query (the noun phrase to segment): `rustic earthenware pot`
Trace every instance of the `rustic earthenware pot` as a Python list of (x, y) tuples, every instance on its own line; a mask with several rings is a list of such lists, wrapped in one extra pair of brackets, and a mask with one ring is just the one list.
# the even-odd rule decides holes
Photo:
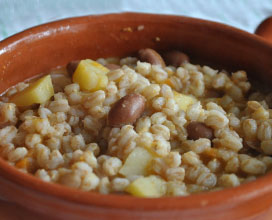
[[(189, 55), (193, 63), (207, 64), (229, 70), (246, 69), (252, 77), (267, 83), (272, 83), (272, 46), (259, 37), (225, 25), (198, 19), (176, 16), (129, 13), (115, 14), (72, 18), (54, 22), (29, 29), (0, 42), (0, 91), (4, 91), (12, 85), (58, 66), (65, 65), (68, 61), (86, 58), (92, 58), (133, 55), (141, 48), (151, 47), (157, 50), (180, 49)], [(271, 219), (272, 193), (272, 175), (270, 174), (253, 182), (234, 188), (184, 197), (178, 197), (154, 199), (145, 199), (122, 195), (101, 195), (97, 193), (88, 193), (58, 185), (44, 182), (32, 176), (23, 173), (8, 165), (4, 160), (0, 158), (0, 195), (8, 200), (20, 205), (48, 219), (56, 218), (67, 219), (163, 219), (230, 220)], [(28, 215), (34, 219), (36, 215)]]
[(269, 17), (262, 21), (260, 25), (256, 28), (255, 33), (256, 34), (264, 38), (269, 42), (272, 43), (272, 16)]

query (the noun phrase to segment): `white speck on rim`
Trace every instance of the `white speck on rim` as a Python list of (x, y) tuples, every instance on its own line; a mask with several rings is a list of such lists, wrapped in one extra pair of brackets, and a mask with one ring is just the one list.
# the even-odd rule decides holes
[(144, 29), (144, 25), (139, 25), (137, 28), (138, 31), (142, 31)]
[(208, 201), (206, 200), (202, 200), (201, 202), (201, 206), (206, 206), (208, 203)]

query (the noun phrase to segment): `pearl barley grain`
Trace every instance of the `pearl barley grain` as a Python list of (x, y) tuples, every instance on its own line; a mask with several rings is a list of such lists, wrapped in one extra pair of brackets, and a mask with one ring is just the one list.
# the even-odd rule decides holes
[[(134, 196), (149, 197), (149, 191), (154, 191), (155, 197), (168, 196), (183, 196), (210, 191), (215, 191), (237, 186), (256, 179), (270, 172), (272, 167), (272, 93), (262, 83), (261, 88), (250, 83), (246, 72), (241, 70), (232, 73), (225, 70), (217, 70), (212, 67), (190, 63), (190, 56), (178, 48), (160, 53), (151, 48), (142, 48), (136, 57), (118, 57), (100, 58), (96, 60), (71, 60), (64, 69), (53, 70), (48, 76), (52, 82), (54, 90), (53, 96), (42, 103), (19, 108), (12, 97), (20, 93), (23, 99), (35, 99), (35, 89), (45, 90), (46, 86), (35, 82), (33, 91), (32, 82), (17, 84), (6, 92), (0, 99), (0, 156), (13, 166), (44, 181), (55, 183), (88, 192), (127, 194)], [(89, 83), (92, 91), (82, 89), (90, 73), (93, 77)], [(124, 28), (133, 32), (146, 31), (141, 26)], [(82, 76), (82, 80), (74, 81), (74, 72)], [(128, 171), (125, 176), (121, 171), (124, 167)], [(162, 36), (158, 36), (163, 44), (165, 40)], [(141, 149), (139, 154), (135, 154), (135, 149)]]

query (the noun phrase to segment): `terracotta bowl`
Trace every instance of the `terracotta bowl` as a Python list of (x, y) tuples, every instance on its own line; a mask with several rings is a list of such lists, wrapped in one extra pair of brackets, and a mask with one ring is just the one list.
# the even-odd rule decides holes
[[(0, 86), (1, 92), (13, 85), (28, 78), (57, 66), (64, 65), (69, 61), (78, 59), (133, 55), (141, 48), (150, 47), (160, 51), (173, 48), (182, 50), (190, 56), (193, 63), (204, 63), (229, 70), (245, 69), (252, 77), (267, 83), (272, 83), (272, 46), (259, 37), (228, 26), (203, 20), (177, 16), (142, 14), (130, 13), (90, 16), (62, 20), (29, 29), (0, 42)], [(268, 215), (271, 209), (272, 199), (272, 174), (267, 175), (253, 182), (234, 188), (184, 197), (168, 197), (157, 199), (145, 199), (122, 195), (102, 195), (92, 192), (83, 192), (55, 184), (46, 183), (32, 176), (22, 173), (9, 165), (4, 160), (0, 158), (0, 195), (8, 200), (48, 217), (48, 219), (57, 218), (68, 219), (158, 219), (228, 220), (271, 219)], [(145, 27), (140, 30), (139, 26)]]

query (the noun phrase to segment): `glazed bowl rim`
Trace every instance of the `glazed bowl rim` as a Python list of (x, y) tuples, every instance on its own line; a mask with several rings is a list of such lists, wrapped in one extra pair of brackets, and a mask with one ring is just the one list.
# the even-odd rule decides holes
[[(19, 186), (22, 186), (36, 193), (84, 205), (99, 206), (122, 209), (161, 210), (188, 209), (193, 209), (202, 208), (208, 205), (217, 206), (233, 202), (243, 202), (263, 195), (272, 192), (272, 184), (268, 184), (272, 181), (272, 175), (268, 174), (252, 182), (236, 187), (212, 192), (208, 192), (181, 197), (144, 198), (139, 198), (126, 195), (119, 195), (113, 194), (105, 195), (94, 192), (85, 192), (76, 189), (70, 188), (57, 184), (45, 182), (31, 175), (21, 172), (16, 168), (8, 164), (6, 160), (0, 158), (0, 174), (9, 181)], [(163, 17), (167, 19), (172, 19), (173, 22), (199, 23), (204, 24), (219, 30), (224, 30), (230, 34), (238, 35), (246, 38), (250, 38), (256, 42), (272, 49), (272, 45), (268, 43), (263, 39), (257, 36), (236, 28), (223, 24), (211, 21), (196, 18), (174, 15), (158, 14), (140, 13), (125, 12), (118, 13), (91, 15), (77, 17), (67, 18), (47, 23), (32, 27), (5, 39), (0, 42), (0, 61), (1, 59), (1, 54), (14, 47), (21, 42), (27, 39), (31, 41), (31, 37), (36, 34), (42, 36), (49, 30), (63, 27), (66, 24), (71, 24), (95, 17), (95, 18), (110, 16), (114, 17), (131, 16), (138, 16)]]

